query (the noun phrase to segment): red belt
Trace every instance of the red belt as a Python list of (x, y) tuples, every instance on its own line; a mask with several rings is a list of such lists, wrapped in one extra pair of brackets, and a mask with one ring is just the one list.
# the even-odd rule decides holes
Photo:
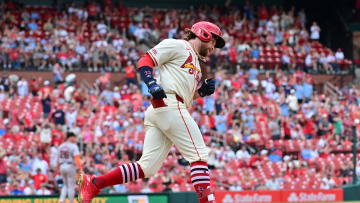
[[(164, 101), (163, 99), (151, 99), (150, 101), (153, 107), (154, 108), (158, 108), (167, 106)], [(184, 103), (183, 98), (182, 98), (176, 94), (176, 97), (177, 101), (182, 102), (180, 103)]]

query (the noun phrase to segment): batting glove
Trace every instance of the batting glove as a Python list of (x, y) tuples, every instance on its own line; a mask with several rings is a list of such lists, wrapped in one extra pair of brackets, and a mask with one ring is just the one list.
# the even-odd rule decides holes
[(201, 97), (208, 96), (214, 93), (215, 91), (215, 80), (213, 79), (206, 79), (202, 85), (198, 90), (198, 92)]
[(156, 83), (155, 82), (149, 86), (149, 93), (152, 95), (153, 99), (158, 99), (167, 98), (166, 94), (165, 93), (165, 92), (162, 87), (161, 87)]

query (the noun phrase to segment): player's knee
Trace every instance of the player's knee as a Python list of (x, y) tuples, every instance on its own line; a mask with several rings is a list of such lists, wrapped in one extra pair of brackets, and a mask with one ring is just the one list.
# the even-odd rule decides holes
[(146, 164), (142, 162), (141, 161), (141, 160), (137, 162), (140, 166), (144, 174), (144, 178), (149, 178), (155, 175), (159, 169), (161, 167), (153, 166), (149, 165), (151, 164)]
[(144, 176), (145, 178), (149, 178), (153, 176), (157, 173), (157, 170), (155, 170), (151, 168), (145, 168), (147, 167), (143, 168)]
[(197, 162), (201, 161), (199, 162), (206, 162), (207, 164), (208, 159), (208, 155), (206, 154), (203, 155), (199, 154), (200, 155), (196, 156), (186, 158), (186, 160), (190, 163)]
[(206, 162), (208, 161), (209, 149), (207, 148), (203, 150), (199, 150), (199, 159), (195, 161), (201, 161)]
[(144, 171), (144, 174), (145, 178), (149, 178), (153, 176), (158, 172), (156, 171), (147, 170), (147, 172)]

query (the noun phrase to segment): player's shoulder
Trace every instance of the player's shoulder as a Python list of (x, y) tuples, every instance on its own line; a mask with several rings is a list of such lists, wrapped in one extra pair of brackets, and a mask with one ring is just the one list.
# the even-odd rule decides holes
[(73, 143), (69, 143), (72, 145), (70, 146), (77, 147), (77, 144)]
[(186, 48), (186, 45), (184, 40), (180, 39), (174, 39), (168, 38), (170, 39), (165, 39), (160, 42), (160, 44), (165, 45), (172, 46), (180, 48)]

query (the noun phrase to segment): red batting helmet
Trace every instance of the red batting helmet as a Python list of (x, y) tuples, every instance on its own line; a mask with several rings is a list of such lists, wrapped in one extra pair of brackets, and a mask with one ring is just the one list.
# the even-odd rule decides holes
[(205, 21), (201, 21), (196, 23), (192, 26), (191, 31), (193, 33), (199, 38), (203, 41), (207, 42), (212, 40), (213, 37), (216, 38), (216, 42), (215, 46), (216, 48), (220, 48), (224, 47), (225, 43), (224, 39), (222, 37), (222, 33), (219, 27), (216, 25), (210, 22)]

